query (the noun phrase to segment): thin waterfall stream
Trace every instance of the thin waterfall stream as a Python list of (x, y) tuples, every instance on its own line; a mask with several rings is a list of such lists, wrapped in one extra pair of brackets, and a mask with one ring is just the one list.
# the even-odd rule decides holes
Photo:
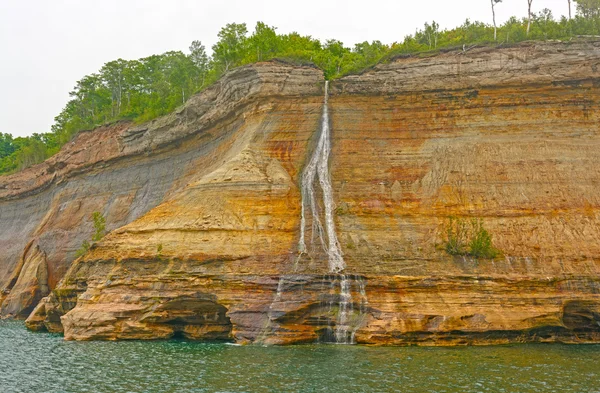
[[(326, 81), (321, 127), (321, 134), (315, 150), (302, 175), (302, 196), (301, 219), (300, 237), (297, 250), (302, 254), (307, 252), (305, 241), (306, 215), (306, 205), (308, 204), (312, 218), (312, 241), (316, 233), (324, 250), (328, 256), (329, 270), (332, 274), (341, 272), (346, 268), (337, 236), (333, 216), (334, 209), (333, 194), (329, 170), (329, 157), (331, 150), (328, 99), (328, 81)], [(322, 192), (325, 217), (326, 242), (323, 236), (323, 228), (319, 216), (318, 206), (314, 188), (314, 179), (318, 177)]]
[[(320, 135), (315, 149), (302, 174), (301, 181), (301, 190), (302, 196), (300, 234), (298, 245), (298, 257), (293, 269), (293, 274), (297, 271), (299, 263), (304, 255), (308, 255), (316, 250), (315, 243), (319, 244), (327, 256), (329, 274), (322, 278), (331, 282), (328, 293), (321, 293), (321, 304), (323, 309), (328, 311), (327, 326), (323, 341), (344, 344), (355, 344), (355, 333), (366, 317), (366, 308), (368, 303), (365, 291), (365, 281), (363, 277), (343, 273), (346, 267), (336, 231), (334, 219), (334, 208), (333, 189), (329, 169), (329, 158), (331, 151), (331, 134), (329, 117), (328, 98), (329, 81), (326, 81)], [(275, 297), (268, 311), (267, 326), (270, 326), (275, 314), (273, 305), (281, 301), (285, 286), (286, 278), (283, 274), (279, 279)], [(311, 227), (310, 250), (307, 246), (306, 231), (308, 213), (311, 219)], [(315, 189), (316, 178), (320, 187), (322, 199), (320, 202)], [(358, 302), (353, 301), (353, 287), (355, 292), (360, 298)], [(323, 211), (323, 222), (320, 218), (321, 211)], [(295, 282), (292, 278), (286, 281)]]

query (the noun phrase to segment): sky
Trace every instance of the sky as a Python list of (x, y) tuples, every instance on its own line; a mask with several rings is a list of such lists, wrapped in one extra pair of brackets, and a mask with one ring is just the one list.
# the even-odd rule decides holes
[[(216, 41), (219, 30), (228, 23), (246, 23), (250, 32), (258, 20), (275, 27), (279, 33), (295, 32), (323, 40), (335, 38), (350, 47), (359, 42), (377, 40), (387, 44), (402, 40), (426, 22), (436, 21), (442, 29), (460, 26), (467, 18), (492, 23), (490, 0), (360, 0), (304, 0), (291, 2), (282, 0), (68, 0), (0, 0), (0, 132), (21, 136), (49, 132), (54, 120), (69, 99), (69, 93), (77, 81), (86, 75), (98, 71), (104, 63), (120, 58), (135, 59), (172, 50), (187, 51), (192, 40), (200, 40), (209, 49)], [(527, 12), (527, 0), (504, 0), (495, 8), (499, 25), (511, 16), (524, 17)], [(533, 12), (549, 7), (556, 17), (568, 14), (568, 0), (533, 0)]]

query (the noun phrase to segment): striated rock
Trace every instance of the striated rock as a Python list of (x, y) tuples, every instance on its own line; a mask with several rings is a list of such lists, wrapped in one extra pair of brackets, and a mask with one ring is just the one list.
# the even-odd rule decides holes
[[(506, 47), (476, 47), (463, 51), (455, 50), (437, 55), (422, 54), (414, 56), (401, 55), (391, 62), (379, 64), (359, 75), (346, 76), (332, 85), (331, 94), (366, 95), (380, 95), (393, 96), (404, 93), (434, 91), (439, 94), (443, 91), (464, 90), (463, 95), (475, 99), (478, 93), (472, 89), (495, 86), (554, 85), (577, 86), (583, 81), (598, 78), (600, 42), (595, 41), (585, 42), (525, 42)], [(569, 67), (563, 62), (567, 59)]]
[[(456, 345), (522, 342), (600, 342), (600, 201), (595, 189), (600, 182), (599, 80), (600, 40), (565, 43), (526, 43), (510, 48), (478, 48), (426, 57), (400, 58), (330, 84), (329, 111), (332, 131), (331, 180), (336, 207), (334, 220), (346, 267), (344, 274), (331, 274), (316, 230), (307, 233), (308, 253), (298, 253), (301, 205), (300, 176), (318, 140), (323, 97), (323, 81), (319, 70), (266, 63), (234, 70), (216, 87), (191, 99), (181, 111), (143, 126), (121, 126), (118, 157), (69, 175), (71, 168), (54, 175), (64, 187), (74, 184), (70, 197), (91, 204), (72, 211), (86, 211), (64, 231), (77, 234), (96, 205), (106, 212), (112, 232), (70, 267), (59, 285), (37, 306), (26, 323), (33, 330), (64, 331), (65, 338), (75, 340), (184, 338), (279, 344), (331, 341), (376, 344)], [(447, 256), (443, 246), (448, 217), (481, 218), (504, 255), (492, 260)], [(158, 169), (166, 181), (145, 180), (143, 191), (124, 193), (113, 208), (108, 184), (120, 180), (135, 187), (137, 176), (155, 180)], [(57, 241), (21, 233), (28, 243), (34, 240), (52, 273)], [(63, 228), (65, 221), (54, 217), (71, 205), (56, 202), (43, 228)], [(22, 198), (11, 190), (3, 203), (25, 206)], [(309, 217), (308, 228), (317, 228)]]
[(3, 300), (3, 314), (25, 319), (41, 299), (49, 294), (48, 279), (48, 270), (46, 256), (44, 252), (40, 250), (39, 246), (30, 244), (26, 249), (18, 269), (13, 276), (14, 284), (11, 284), (11, 290)]
[[(215, 169), (245, 142), (237, 138), (246, 122), (244, 117), (252, 114), (259, 118), (266, 112), (272, 112), (274, 104), (283, 97), (294, 97), (302, 101), (309, 101), (315, 95), (315, 104), (320, 101), (322, 72), (308, 67), (293, 67), (281, 63), (273, 62), (243, 67), (231, 72), (217, 83), (191, 99), (177, 112), (140, 126), (129, 123), (118, 123), (80, 134), (58, 154), (43, 163), (0, 180), (0, 246), (4, 252), (0, 256), (0, 289), (16, 299), (22, 289), (14, 288), (14, 277), (21, 270), (18, 264), (28, 243), (34, 242), (46, 256), (49, 288), (54, 288), (68, 269), (83, 241), (90, 239), (93, 229), (91, 214), (95, 211), (101, 212), (106, 218), (108, 230), (114, 230), (136, 219), (183, 188), (188, 183)], [(3, 301), (0, 314), (20, 316), (21, 310), (27, 309), (30, 305)], [(282, 149), (289, 142), (283, 140)]]

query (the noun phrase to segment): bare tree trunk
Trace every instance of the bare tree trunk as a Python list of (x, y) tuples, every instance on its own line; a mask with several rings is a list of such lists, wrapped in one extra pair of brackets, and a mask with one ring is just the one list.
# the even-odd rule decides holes
[(118, 94), (118, 99), (117, 103), (118, 107), (118, 113), (120, 116), (121, 110), (122, 92), (122, 85), (121, 76), (119, 73)]
[(531, 9), (532, 1), (534, 0), (527, 0), (528, 2), (528, 21), (526, 35), (528, 36), (530, 31), (531, 19)]
[(571, 13), (571, 0), (568, 0), (569, 12), (569, 19), (570, 21), (572, 16)]
[(494, 39), (496, 42), (497, 38), (497, 29), (495, 17), (494, 0), (491, 0), (492, 11), (493, 15), (494, 35)]

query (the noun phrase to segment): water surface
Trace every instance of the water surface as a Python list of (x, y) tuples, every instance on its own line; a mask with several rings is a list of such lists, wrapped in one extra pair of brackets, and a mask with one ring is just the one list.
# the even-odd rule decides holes
[(66, 342), (60, 335), (28, 332), (20, 322), (0, 321), (0, 392), (294, 392), (578, 392), (600, 392), (600, 346), (524, 345), (484, 347), (436, 348), (408, 347), (373, 347), (334, 345), (319, 345), (284, 347), (238, 346), (180, 341), (126, 342)]

